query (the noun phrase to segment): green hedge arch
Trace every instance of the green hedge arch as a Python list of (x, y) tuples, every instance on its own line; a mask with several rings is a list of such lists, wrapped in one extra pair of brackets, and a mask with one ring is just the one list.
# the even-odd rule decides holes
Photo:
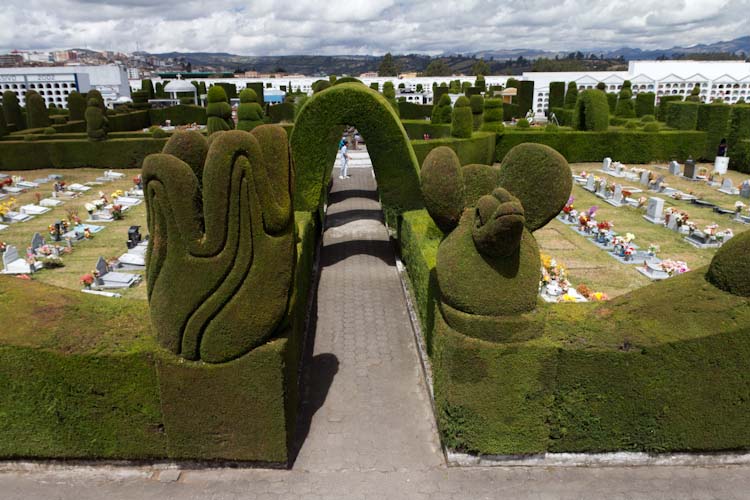
[(405, 130), (385, 97), (366, 86), (356, 83), (345, 83), (328, 88), (316, 94), (305, 103), (298, 116), (290, 139), (295, 165), (295, 210), (306, 211), (316, 211), (321, 205), (337, 153), (337, 146), (344, 125), (354, 125), (366, 141), (386, 215), (423, 208), (419, 177), (419, 165)]

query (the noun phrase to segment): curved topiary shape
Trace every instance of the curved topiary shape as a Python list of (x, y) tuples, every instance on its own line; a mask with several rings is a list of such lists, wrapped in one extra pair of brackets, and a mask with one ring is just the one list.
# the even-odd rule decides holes
[(354, 77), (344, 77), (336, 79), (333, 85), (338, 85), (346, 83), (355, 83), (364, 84), (362, 81)]
[(177, 157), (189, 166), (195, 174), (199, 184), (202, 183), (202, 177), (204, 165), (208, 151), (208, 142), (205, 136), (199, 132), (194, 130), (190, 131), (179, 130), (174, 132), (163, 148), (162, 153)]
[(572, 175), (568, 163), (562, 155), (552, 148), (541, 144), (523, 143), (511, 149), (506, 155), (502, 162), (499, 173), (499, 185), (506, 189), (520, 200), (525, 210), (526, 227), (532, 232), (544, 226), (560, 212), (569, 198), (572, 188)]
[(423, 208), (420, 186), (418, 162), (402, 124), (382, 95), (363, 85), (349, 83), (335, 86), (312, 96), (300, 110), (290, 139), (295, 163), (295, 206), (297, 210), (310, 211), (316, 210), (321, 206), (330, 173), (333, 167), (342, 130), (345, 125), (354, 125), (367, 141), (368, 152), (372, 161), (382, 202), (387, 210), (397, 212)]
[(44, 128), (50, 125), (49, 113), (44, 98), (36, 92), (30, 90), (26, 95), (26, 100), (27, 122), (29, 128)]
[(251, 88), (246, 88), (239, 94), (240, 103), (237, 114), (238, 121), (237, 128), (239, 130), (249, 131), (264, 123), (264, 115), (262, 107), (257, 103), (257, 94)]
[(85, 114), (87, 133), (89, 140), (96, 141), (107, 140), (108, 125), (108, 121), (103, 111), (99, 102), (96, 98), (88, 99), (88, 105)]
[(473, 117), (469, 99), (464, 96), (460, 96), (455, 103), (452, 114), (451, 127), (451, 136), (459, 138), (470, 138), (473, 131)]
[(710, 264), (706, 276), (708, 281), (718, 288), (732, 294), (744, 297), (750, 297), (750, 232), (744, 232), (728, 241), (717, 251)]
[(426, 209), (439, 228), (446, 233), (452, 231), (458, 223), (464, 208), (464, 186), (463, 171), (458, 156), (450, 147), (440, 146), (429, 152), (422, 165), (420, 173), (422, 195)]
[(499, 183), (499, 169), (492, 166), (480, 164), (470, 164), (462, 167), (462, 172), (464, 183), (464, 208), (475, 207), (481, 197), (492, 193)]
[(397, 102), (396, 97), (395, 89), (393, 83), (388, 81), (383, 84), (383, 95), (387, 100), (389, 104), (393, 109), (396, 115), (400, 117), (400, 109)]
[(484, 97), (478, 94), (470, 96), (470, 101), (473, 118), (473, 130), (477, 131), (481, 128), (483, 120), (484, 106)]
[(87, 107), (91, 105), (92, 98), (95, 102), (97, 107), (99, 107), (102, 112), (106, 117), (107, 113), (107, 108), (103, 97), (100, 91), (96, 89), (92, 89), (87, 92), (85, 97), (87, 102)]
[(207, 94), (207, 130), (209, 135), (221, 131), (231, 130), (233, 127), (231, 120), (232, 110), (225, 91), (221, 86), (215, 85), (210, 88)]
[(588, 131), (607, 131), (609, 123), (609, 107), (606, 94), (600, 90), (596, 89), (589, 89), (580, 93), (575, 107), (573, 118), (573, 128), (577, 130)]
[(329, 80), (320, 80), (314, 81), (311, 87), (314, 93), (317, 93), (322, 91), (332, 86), (332, 84)]
[(165, 153), (150, 155), (144, 160), (143, 179), (146, 196), (150, 235), (147, 275), (150, 312), (159, 342), (167, 349), (188, 359), (219, 363), (235, 359), (263, 344), (277, 334), (285, 318), (295, 265), (295, 233), (292, 206), (292, 163), (285, 131), (279, 127), (264, 124), (251, 132), (231, 131), (212, 136), (202, 175), (202, 186), (191, 167), (177, 157)]

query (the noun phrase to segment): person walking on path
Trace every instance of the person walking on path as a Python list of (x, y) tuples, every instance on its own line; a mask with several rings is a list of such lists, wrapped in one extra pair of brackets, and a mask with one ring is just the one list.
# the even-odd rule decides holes
[(340, 149), (341, 153), (342, 165), (339, 177), (341, 179), (349, 178), (348, 171), (348, 163), (349, 157), (346, 142), (344, 142)]

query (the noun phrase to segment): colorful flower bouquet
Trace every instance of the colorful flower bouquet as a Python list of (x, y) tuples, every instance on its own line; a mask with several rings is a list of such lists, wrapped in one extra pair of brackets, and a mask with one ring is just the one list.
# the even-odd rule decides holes
[(676, 274), (681, 274), (689, 271), (688, 265), (683, 261), (678, 261), (667, 259), (660, 262), (663, 271), (667, 273), (670, 277)]
[(92, 284), (94, 283), (95, 279), (94, 275), (90, 273), (87, 273), (81, 277), (80, 282), (86, 289), (90, 289)]

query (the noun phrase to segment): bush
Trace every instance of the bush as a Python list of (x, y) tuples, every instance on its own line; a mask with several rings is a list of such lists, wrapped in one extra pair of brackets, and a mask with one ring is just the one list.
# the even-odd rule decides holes
[(660, 128), (659, 124), (653, 121), (645, 124), (643, 128), (643, 131), (652, 133), (659, 132)]
[(240, 104), (238, 108), (237, 116), (238, 120), (237, 127), (238, 130), (250, 131), (263, 123), (264, 115), (262, 108), (258, 103), (256, 94), (252, 89), (246, 88), (241, 91), (239, 96), (240, 100)]
[(423, 120), (432, 116), (433, 105), (424, 105), (407, 102), (398, 102), (399, 110), (399, 114), (402, 120)]
[(622, 88), (619, 93), (618, 100), (615, 112), (616, 116), (624, 118), (636, 118), (635, 104), (632, 98), (632, 94), (630, 82), (626, 80), (623, 84)]
[(269, 106), (268, 111), (269, 117), (272, 123), (290, 123), (294, 121), (295, 116), (295, 107), (293, 103), (287, 102)]
[(44, 129), (43, 133), (48, 136), (56, 134), (58, 132), (52, 127), (48, 127)]
[(457, 225), (464, 208), (464, 184), (463, 173), (459, 159), (451, 147), (441, 146), (431, 150), (422, 164), (420, 172), (421, 190), (425, 206), (430, 215), (440, 229), (445, 232), (451, 232)]
[(495, 154), (496, 133), (480, 131), (473, 134), (471, 138), (461, 139), (452, 137), (439, 139), (434, 139), (426, 141), (422, 140), (412, 140), (411, 144), (418, 161), (421, 164), (431, 150), (441, 146), (447, 146), (454, 150), (458, 157), (462, 166), (470, 164), (494, 164)]
[(669, 127), (680, 130), (696, 130), (698, 115), (699, 103), (687, 101), (683, 102), (678, 102), (670, 102), (667, 108), (667, 118), (666, 123)]
[(638, 126), (634, 121), (630, 120), (626, 122), (624, 126), (626, 130), (635, 130), (639, 127)]
[(706, 148), (702, 158), (712, 162), (715, 159), (718, 147), (722, 139), (727, 139), (729, 133), (730, 117), (732, 110), (731, 106), (724, 104), (699, 104), (696, 129), (707, 132), (707, 137)]
[(91, 89), (85, 96), (88, 109), (92, 104), (92, 100), (97, 107), (99, 107), (102, 112), (105, 116), (109, 113), (106, 106), (102, 95), (99, 90), (95, 89)]
[(156, 139), (161, 139), (169, 137), (169, 134), (164, 130), (160, 127), (156, 127), (152, 132), (152, 137)]
[(519, 82), (518, 95), (519, 116), (525, 116), (529, 110), (533, 110), (534, 86), (534, 80), (524, 80)]
[(574, 108), (578, 98), (578, 88), (576, 82), (569, 82), (568, 85), (564, 103), (564, 108), (568, 109), (572, 109)]
[(440, 96), (437, 105), (433, 107), (431, 122), (435, 124), (451, 123), (452, 115), (452, 108), (450, 96), (447, 93)]
[(402, 120), (402, 125), (406, 131), (408, 136), (412, 140), (423, 140), (425, 134), (429, 134), (431, 139), (447, 138), (451, 137), (450, 131), (451, 127), (450, 124), (434, 124), (429, 121), (421, 120)]
[(530, 128), (530, 124), (527, 119), (523, 118), (521, 118), (516, 121), (516, 128), (521, 129), (528, 129)]
[(606, 95), (608, 104), (609, 112), (611, 115), (615, 115), (618, 97), (619, 96), (615, 93), (607, 93)]
[(3, 109), (6, 125), (9, 127), (13, 127), (17, 131), (23, 130), (27, 128), (25, 119), (24, 119), (18, 99), (15, 92), (8, 90), (3, 92), (2, 100), (3, 104)]
[(573, 109), (557, 108), (551, 108), (550, 111), (554, 114), (558, 121), (560, 126), (572, 126), (573, 117), (574, 111)]
[(696, 83), (691, 91), (691, 94), (685, 99), (686, 101), (697, 102), (701, 102), (700, 93), (700, 85)]
[(472, 95), (470, 98), (471, 110), (473, 117), (473, 130), (481, 130), (482, 121), (484, 110), (484, 97), (480, 95)]
[(746, 150), (739, 147), (742, 141), (750, 137), (750, 105), (733, 105), (731, 113), (729, 133), (728, 134), (728, 143), (730, 159), (730, 165), (736, 169), (742, 168), (746, 174), (750, 169), (750, 158), (746, 158), (746, 161), (742, 162), (737, 158), (735, 152), (739, 149)]
[(656, 120), (655, 116), (652, 114), (649, 114), (641, 116), (641, 122), (644, 123), (655, 122)]
[(0, 105), (0, 138), (1, 138), (6, 135), (7, 135), (8, 131), (3, 110), (2, 105)]
[(520, 118), (519, 112), (519, 108), (518, 104), (512, 103), (503, 103), (503, 115), (504, 119), (509, 121), (514, 118)]
[(233, 128), (232, 117), (232, 110), (223, 87), (218, 85), (214, 85), (209, 89), (207, 97), (208, 102), (207, 109), (207, 131), (210, 136), (216, 132), (230, 130)]
[(724, 244), (716, 253), (711, 262), (706, 275), (707, 280), (723, 291), (743, 297), (750, 297), (750, 259), (747, 258), (750, 253), (750, 232), (744, 232)]
[(665, 122), (667, 121), (667, 109), (670, 102), (682, 101), (682, 96), (676, 95), (667, 95), (659, 97), (659, 104), (658, 108), (657, 117), (658, 121)]
[(549, 83), (549, 108), (560, 108), (564, 107), (565, 99), (565, 82), (558, 81), (554, 81)]
[(505, 127), (503, 121), (503, 103), (501, 99), (492, 98), (486, 100), (484, 104), (484, 111), (481, 130), (487, 132), (502, 133)]
[(470, 138), (473, 130), (473, 119), (471, 106), (468, 98), (464, 96), (460, 96), (457, 100), (453, 109), (451, 125), (451, 136), (459, 138)]
[(606, 131), (609, 124), (609, 110), (605, 93), (596, 89), (589, 89), (580, 93), (578, 99), (573, 115), (573, 128), (577, 130), (598, 131)]
[(395, 95), (395, 90), (392, 82), (388, 81), (383, 84), (383, 95), (387, 100), (396, 114), (399, 117), (399, 106), (396, 100)]
[(654, 115), (655, 111), (655, 94), (652, 92), (642, 92), (637, 94), (635, 98), (635, 106), (636, 116), (640, 118), (647, 115)]
[(84, 120), (85, 109), (86, 107), (86, 102), (83, 96), (77, 91), (72, 91), (68, 96), (67, 102), (70, 113), (70, 120), (75, 121)]
[(26, 112), (27, 124), (29, 128), (41, 128), (48, 127), (50, 124), (49, 114), (44, 99), (37, 92), (29, 91), (26, 95)]
[(557, 124), (553, 123), (548, 123), (545, 127), (545, 132), (554, 133), (558, 132), (559, 131), (559, 127)]
[(322, 91), (332, 86), (332, 84), (327, 80), (317, 80), (311, 86), (314, 93), (317, 93)]
[[(214, 84), (214, 86), (217, 86), (223, 89), (227, 98), (227, 100), (236, 98), (238, 97), (236, 84), (232, 83), (219, 82)], [(210, 88), (209, 91), (210, 94)]]
[[(337, 85), (345, 83), (357, 83), (362, 84), (364, 83), (360, 80), (354, 77), (346, 76), (348, 77), (344, 77), (336, 79), (333, 84)], [(404, 84), (399, 84), (402, 85)], [(399, 87), (402, 88), (404, 87)]]
[(27, 142), (37, 141), (39, 138), (39, 136), (32, 134), (27, 134), (23, 136), (23, 140)]
[(88, 104), (85, 115), (87, 128), (86, 129), (89, 140), (94, 141), (102, 141), (107, 139), (108, 127), (108, 120), (101, 108), (100, 102), (94, 97), (88, 100)]

